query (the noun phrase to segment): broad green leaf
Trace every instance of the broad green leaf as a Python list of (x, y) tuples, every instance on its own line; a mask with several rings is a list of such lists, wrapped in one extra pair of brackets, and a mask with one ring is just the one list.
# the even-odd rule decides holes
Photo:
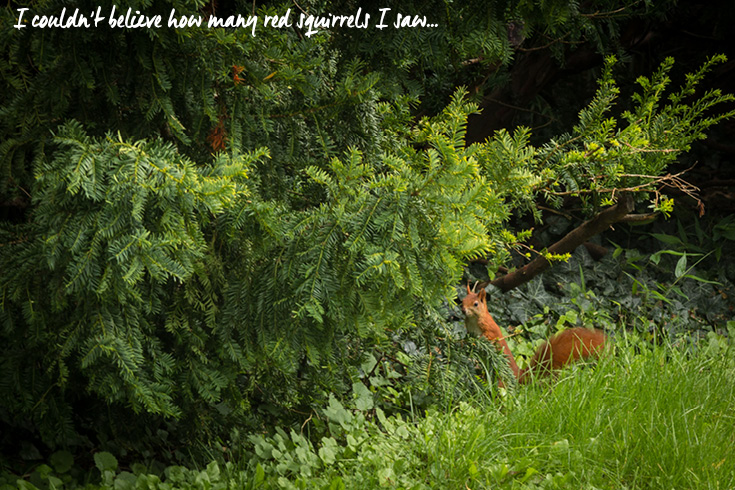
[(353, 384), (353, 394), (356, 398), (355, 402), (357, 410), (364, 411), (369, 410), (373, 408), (373, 395), (370, 391), (362, 382), (357, 382)]
[(254, 482), (256, 486), (262, 484), (264, 481), (265, 477), (265, 473), (263, 468), (261, 464), (259, 462), (256, 466)]
[(336, 460), (335, 454), (334, 450), (330, 447), (325, 445), (320, 448), (318, 452), (319, 456), (326, 465), (333, 465)]
[(683, 255), (678, 261), (675, 268), (675, 276), (678, 278), (682, 277), (685, 273), (687, 269), (687, 256)]
[(658, 240), (668, 245), (683, 245), (683, 242), (677, 237), (672, 235), (656, 233), (653, 233), (652, 236)]
[(100, 452), (94, 454), (94, 459), (96, 467), (102, 472), (107, 471), (116, 471), (118, 466), (117, 460), (111, 453), (107, 452)]
[(74, 461), (73, 455), (69, 451), (61, 450), (63, 451), (58, 451), (52, 454), (50, 458), (50, 461), (54, 469), (58, 473), (65, 473), (69, 471), (73, 465)]

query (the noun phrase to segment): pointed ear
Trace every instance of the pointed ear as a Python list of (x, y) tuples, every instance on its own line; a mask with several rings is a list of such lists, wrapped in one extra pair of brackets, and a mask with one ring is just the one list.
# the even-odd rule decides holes
[(481, 302), (485, 302), (486, 300), (486, 292), (484, 288), (483, 289), (482, 288), (478, 294), (478, 297)]
[(471, 294), (472, 291), (470, 289), (469, 283), (467, 283), (467, 293), (470, 294)]

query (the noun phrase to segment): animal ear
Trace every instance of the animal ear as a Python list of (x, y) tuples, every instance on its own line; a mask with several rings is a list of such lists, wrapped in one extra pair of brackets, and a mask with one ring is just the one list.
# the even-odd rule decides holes
[(472, 292), (470, 288), (470, 286), (468, 282), (467, 284), (467, 290), (468, 294), (471, 294)]
[(478, 297), (480, 301), (485, 302), (486, 292), (484, 288), (483, 289), (482, 288), (478, 294)]

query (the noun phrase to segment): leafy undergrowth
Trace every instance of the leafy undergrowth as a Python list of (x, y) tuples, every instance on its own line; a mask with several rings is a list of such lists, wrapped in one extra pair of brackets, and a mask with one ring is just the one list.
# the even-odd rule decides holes
[(405, 488), (520, 488), (689, 488), (735, 488), (735, 354), (722, 337), (713, 334), (695, 350), (654, 347), (626, 338), (617, 338), (616, 354), (600, 361), (593, 369), (575, 368), (564, 371), (558, 378), (515, 390), (494, 399), (489, 396), (440, 411), (431, 411), (413, 421), (384, 416), (380, 410), (360, 411), (347, 409), (334, 399), (310, 424), (324, 424), (327, 435), (315, 446), (301, 432), (277, 430), (273, 436), (254, 435), (235, 462), (211, 463), (204, 469), (167, 468), (161, 475), (149, 474), (143, 465), (123, 472), (107, 452), (95, 455), (97, 474), (83, 486), (68, 475), (73, 463), (60, 454), (24, 479), (9, 475), (0, 476), (0, 487), (72, 488), (78, 486), (121, 489), (146, 488)]

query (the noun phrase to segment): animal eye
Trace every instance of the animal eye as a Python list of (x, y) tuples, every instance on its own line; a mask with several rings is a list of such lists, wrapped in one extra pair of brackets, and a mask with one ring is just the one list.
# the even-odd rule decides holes
[(476, 307), (480, 304), (477, 302), (478, 301), (474, 302), (474, 306)]

